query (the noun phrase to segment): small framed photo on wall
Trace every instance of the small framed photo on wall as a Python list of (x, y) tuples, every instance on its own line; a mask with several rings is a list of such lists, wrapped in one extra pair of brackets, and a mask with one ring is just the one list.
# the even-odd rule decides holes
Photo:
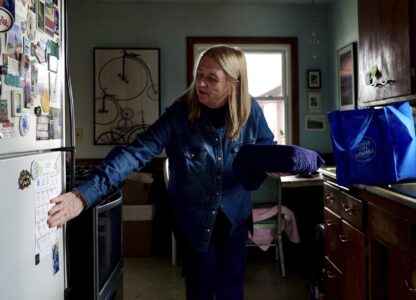
[(321, 88), (321, 71), (319, 70), (308, 70), (307, 73), (307, 87), (310, 88)]
[(321, 108), (321, 94), (317, 92), (309, 92), (308, 95), (308, 110), (320, 110)]
[(305, 116), (305, 131), (324, 131), (326, 127), (325, 124), (325, 116), (323, 115), (309, 115)]

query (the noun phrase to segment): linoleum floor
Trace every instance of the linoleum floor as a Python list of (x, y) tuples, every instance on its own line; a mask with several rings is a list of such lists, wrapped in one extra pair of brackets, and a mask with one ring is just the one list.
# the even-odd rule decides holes
[[(169, 257), (148, 257), (144, 258), (124, 258), (124, 300), (185, 300), (185, 286), (183, 278), (181, 278), (181, 268), (176, 266), (172, 266)], [(245, 290), (245, 300), (305, 300), (310, 299), (309, 285), (310, 283), (310, 275), (298, 266), (293, 267), (289, 265), (286, 266), (286, 278), (281, 278), (278, 262), (275, 262), (272, 257), (264, 257), (257, 255), (248, 255)]]

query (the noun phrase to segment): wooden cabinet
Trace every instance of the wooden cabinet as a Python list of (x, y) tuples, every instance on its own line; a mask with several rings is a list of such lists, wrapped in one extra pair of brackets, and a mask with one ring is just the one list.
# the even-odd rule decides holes
[(416, 249), (415, 245), (416, 239), (415, 234), (414, 223), (416, 220), (416, 214), (413, 209), (395, 205), (385, 201), (381, 198), (370, 197), (368, 207), (368, 232), (370, 247), (370, 265), (373, 266), (369, 271), (370, 279), (370, 295), (369, 299), (416, 299)]
[(325, 299), (352, 299), (357, 300), (366, 299), (367, 292), (366, 285), (366, 234), (362, 231), (363, 217), (362, 201), (361, 201), (341, 190), (327, 181), (324, 185), (324, 234), (326, 275), (325, 282)]
[(324, 221), (325, 265), (326, 272), (325, 283), (325, 299), (337, 299), (402, 300), (416, 300), (416, 206), (407, 200), (395, 200), (389, 197), (389, 192), (384, 192), (381, 188), (373, 187), (374, 193), (360, 188), (353, 188), (347, 189), (338, 185), (332, 177), (324, 176)]
[[(358, 60), (359, 64), (358, 76), (359, 98), (359, 106), (365, 106), (372, 105), (371, 101), (381, 100), (386, 103), (390, 102), (407, 100), (413, 98), (416, 91), (415, 65), (416, 61), (416, 37), (415, 4), (414, 0), (358, 0), (359, 42)], [(372, 82), (366, 81), (369, 72)], [(374, 72), (376, 67), (379, 72)]]

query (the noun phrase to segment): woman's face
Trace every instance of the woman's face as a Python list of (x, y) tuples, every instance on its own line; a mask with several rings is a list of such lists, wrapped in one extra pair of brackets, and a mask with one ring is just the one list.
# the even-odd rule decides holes
[(210, 108), (217, 108), (221, 107), (227, 103), (228, 99), (228, 94), (230, 89), (230, 85), (227, 80), (227, 76), (221, 68), (214, 59), (208, 56), (204, 56), (201, 60), (198, 66), (196, 76), (196, 90), (199, 102)]

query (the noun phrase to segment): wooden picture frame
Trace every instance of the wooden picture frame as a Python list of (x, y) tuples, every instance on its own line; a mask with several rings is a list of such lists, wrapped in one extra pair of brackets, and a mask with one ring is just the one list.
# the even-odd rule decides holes
[(306, 115), (305, 118), (305, 131), (323, 131), (326, 129), (326, 125), (325, 116), (323, 115)]
[(308, 92), (308, 110), (320, 110), (321, 108), (321, 94), (318, 92)]
[(159, 79), (160, 69), (159, 64), (160, 56), (158, 48), (94, 48), (94, 145), (126, 144), (131, 143), (137, 134), (144, 131), (148, 126), (158, 119), (160, 112), (160, 102)]
[(307, 87), (312, 89), (317, 88), (321, 88), (321, 71), (319, 70), (307, 70)]
[(352, 43), (342, 48), (337, 52), (338, 66), (338, 76), (339, 102), (339, 106), (341, 110), (350, 109), (354, 109), (356, 106), (356, 52), (356, 48), (355, 43)]

